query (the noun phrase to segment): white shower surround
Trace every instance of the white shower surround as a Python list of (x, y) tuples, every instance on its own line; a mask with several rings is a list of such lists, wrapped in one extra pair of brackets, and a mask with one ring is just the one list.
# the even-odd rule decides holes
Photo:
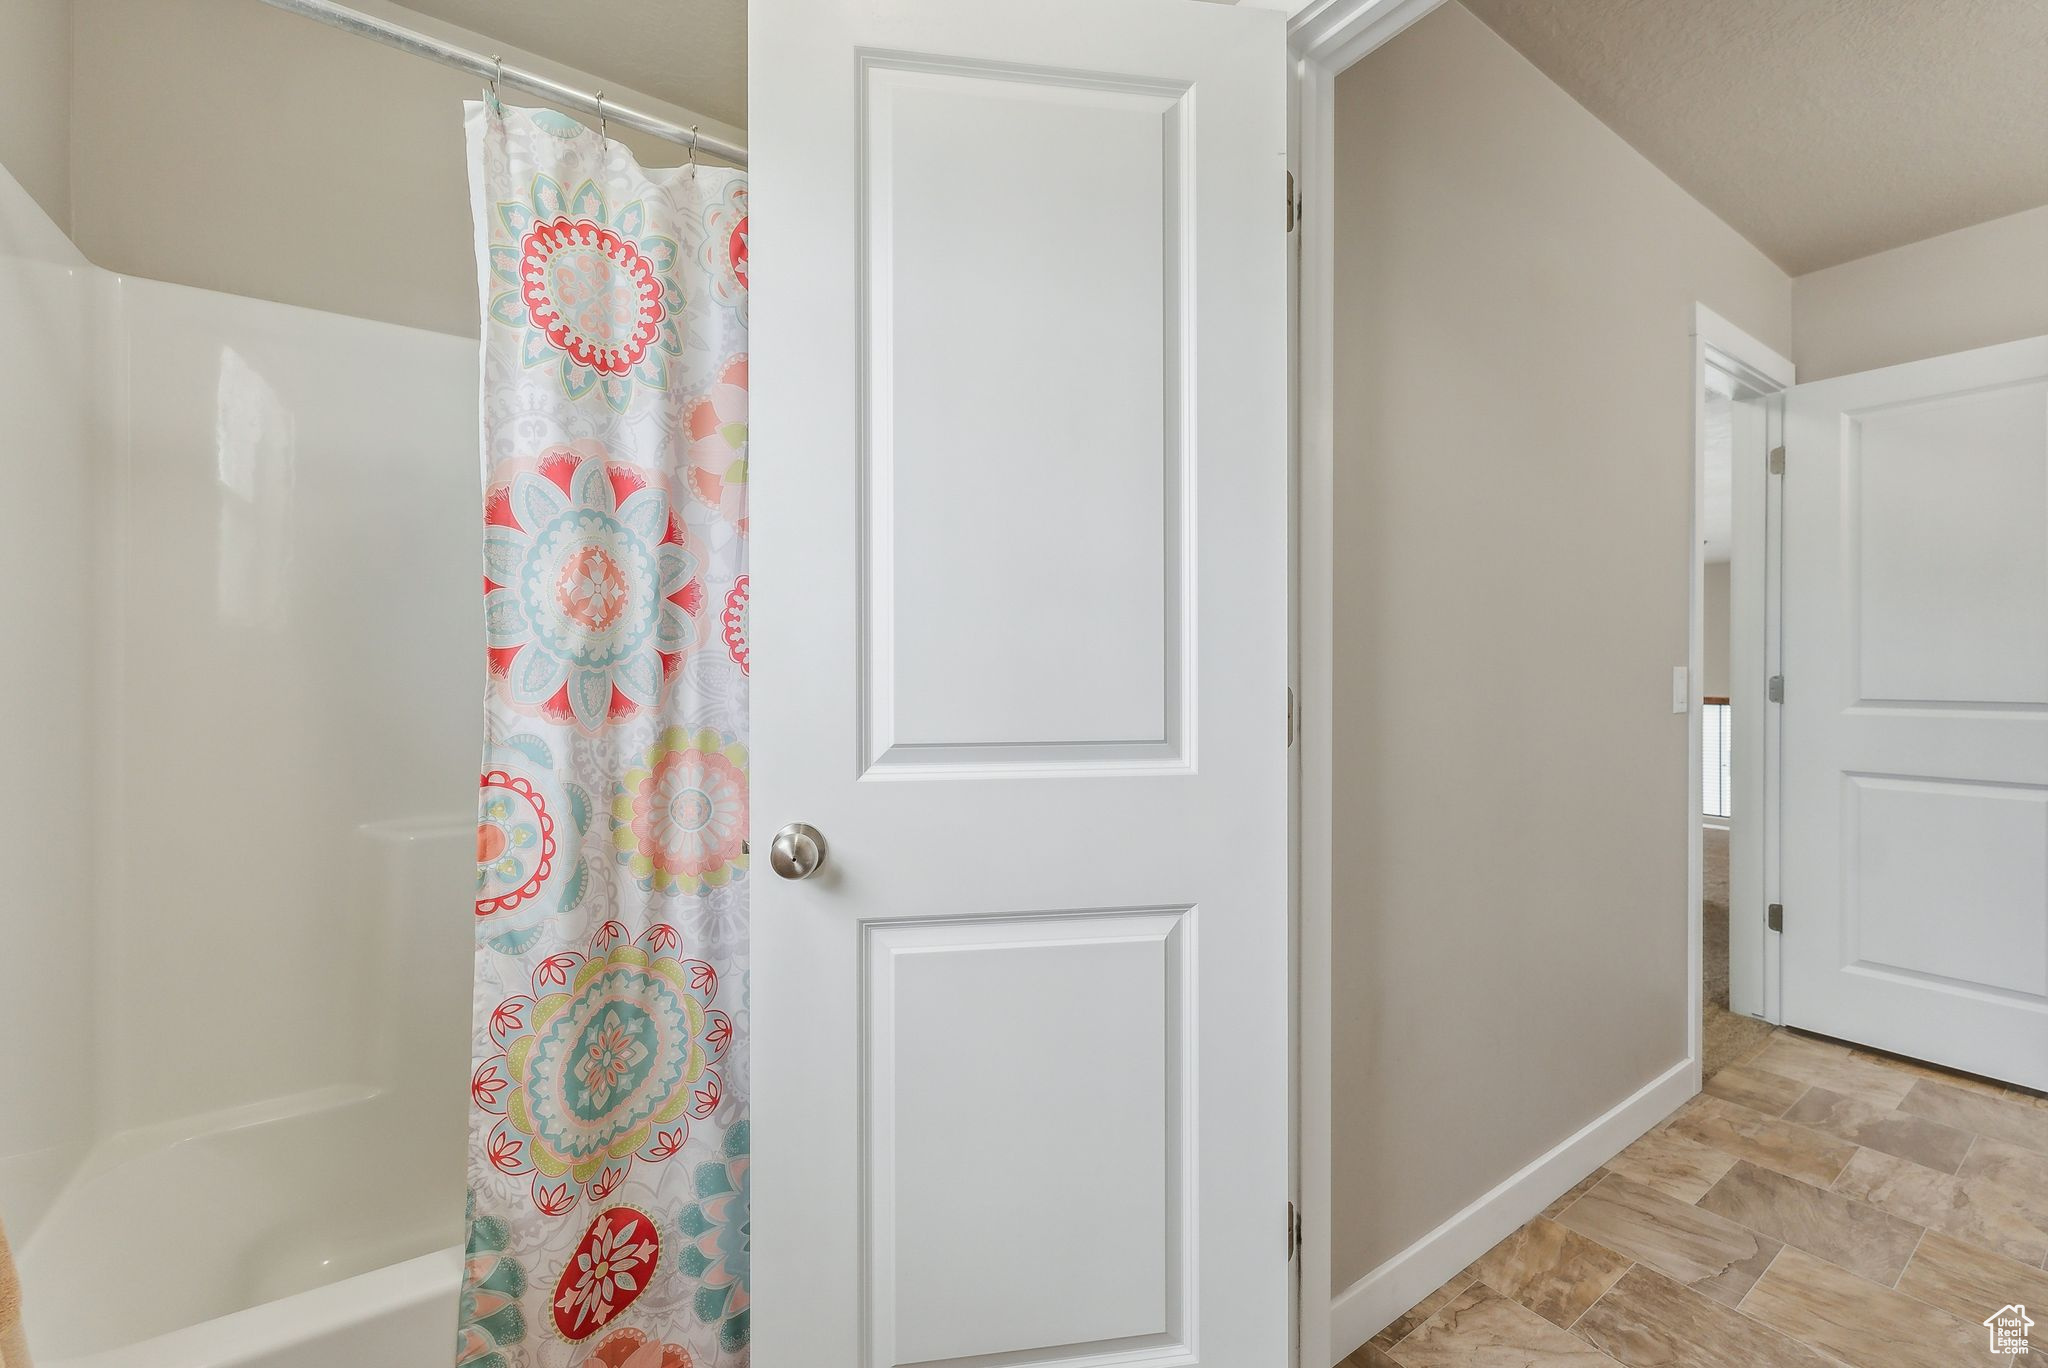
[(33, 666), (7, 672), (12, 777), (0, 810), (20, 857), (0, 905), (11, 965), (0, 1034), (36, 1043), (0, 1067), (0, 1205), (22, 1266), (29, 1337), (43, 1368), (303, 1368), (442, 1360), (453, 1342), (462, 1222), (477, 698), (483, 681), (476, 614), (475, 344), (469, 340), (105, 273), (89, 266), (3, 171), (0, 178), (0, 410), (10, 418), (0, 454), (13, 494), (0, 504), (0, 634)]

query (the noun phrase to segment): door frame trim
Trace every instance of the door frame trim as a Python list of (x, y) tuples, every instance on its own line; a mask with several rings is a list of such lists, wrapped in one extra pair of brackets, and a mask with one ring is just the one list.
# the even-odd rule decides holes
[(1335, 87), (1339, 74), (1443, 4), (1445, 0), (1311, 0), (1289, 20), (1289, 49), (1294, 68), (1290, 104), (1290, 159), (1300, 201), (1295, 274), (1294, 409), (1292, 428), (1294, 583), (1292, 671), (1296, 696), (1295, 982), (1298, 990), (1294, 1026), (1295, 1155), (1303, 1234), (1298, 1251), (1296, 1363), (1302, 1368), (1324, 1368), (1332, 1363), (1332, 1048), (1331, 911), (1334, 592), (1334, 307)]

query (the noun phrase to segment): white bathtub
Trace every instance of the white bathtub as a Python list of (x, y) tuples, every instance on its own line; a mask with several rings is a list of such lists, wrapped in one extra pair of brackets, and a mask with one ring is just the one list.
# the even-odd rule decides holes
[(424, 1134), (420, 1113), (391, 1094), (334, 1089), (211, 1118), (205, 1130), (134, 1132), (108, 1140), (80, 1167), (22, 1252), (25, 1312), (39, 1368), (422, 1368), (447, 1362), (454, 1343), (461, 1268), (463, 1144), (459, 1108), (437, 1108)]
[[(443, 818), (363, 824), (343, 850), (358, 882), (344, 904), (354, 937), (336, 939), (320, 970), (354, 985), (357, 1013), (331, 1029), (356, 1046), (352, 1069), (369, 1083), (341, 1083), (104, 1135), (71, 1171), (19, 1247), (26, 1325), (37, 1368), (441, 1368), (452, 1360), (459, 1304), (467, 1148), (473, 819)], [(213, 1080), (172, 1078), (167, 1088), (200, 1091)], [(163, 1059), (207, 1058), (205, 1051), (158, 1051)]]
[(450, 1248), (134, 1344), (74, 1358), (38, 1361), (42, 1368), (438, 1368), (452, 1357), (462, 1258), (460, 1248)]

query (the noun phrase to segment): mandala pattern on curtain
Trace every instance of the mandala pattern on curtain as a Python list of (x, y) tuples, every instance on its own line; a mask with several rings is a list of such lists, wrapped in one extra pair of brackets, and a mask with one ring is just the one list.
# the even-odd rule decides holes
[(708, 167), (646, 172), (625, 149), (568, 117), (485, 102), (469, 105), (467, 125), (482, 304), (483, 612), (488, 666), (478, 822), (469, 1234), (455, 1362), (465, 1368), (723, 1368), (748, 1362), (749, 1218), (746, 1033), (748, 833), (747, 680), (747, 194), (745, 173)]

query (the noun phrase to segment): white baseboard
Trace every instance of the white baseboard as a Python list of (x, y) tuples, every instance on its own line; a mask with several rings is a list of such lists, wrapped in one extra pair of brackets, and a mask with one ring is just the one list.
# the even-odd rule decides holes
[(1444, 1283), (1685, 1102), (1698, 1088), (1692, 1059), (1677, 1064), (1333, 1298), (1331, 1309), (1331, 1350), (1340, 1363), (1387, 1324)]

